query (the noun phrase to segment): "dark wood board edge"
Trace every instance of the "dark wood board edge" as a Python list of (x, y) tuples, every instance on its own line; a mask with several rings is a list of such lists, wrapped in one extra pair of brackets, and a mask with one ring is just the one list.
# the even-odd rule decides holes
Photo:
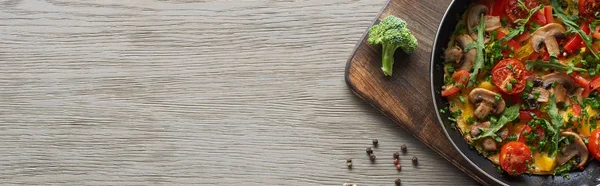
[[(356, 95), (361, 99), (373, 107), (387, 117), (391, 119), (402, 128), (408, 131), (412, 135), (451, 163), (465, 173), (478, 182), (482, 184), (487, 184), (495, 182), (486, 176), (479, 172), (475, 171), (475, 169), (461, 157), (460, 157), (454, 148), (453, 151), (448, 152), (447, 149), (441, 149), (427, 142), (430, 139), (425, 139), (418, 135), (412, 132), (405, 127), (400, 119), (396, 117), (390, 112), (382, 109), (381, 105), (376, 101), (365, 96), (361, 90), (357, 89), (354, 82), (350, 79), (350, 75), (349, 73), (350, 69), (353, 65), (353, 61), (356, 54), (358, 50), (366, 40), (369, 31), (368, 27), (357, 43), (346, 64), (344, 78), (346, 83), (352, 92)], [(389, 7), (393, 0), (388, 0), (372, 22), (371, 26), (375, 24), (380, 20), (383, 13), (386, 12)], [(440, 134), (444, 136), (444, 141), (448, 141), (446, 143), (450, 144), (444, 133)], [(453, 153), (457, 156), (450, 156), (449, 153)], [(437, 123), (437, 119), (433, 121)], [(461, 159), (453, 159), (457, 157)], [(437, 20), (438, 22), (441, 20)]]

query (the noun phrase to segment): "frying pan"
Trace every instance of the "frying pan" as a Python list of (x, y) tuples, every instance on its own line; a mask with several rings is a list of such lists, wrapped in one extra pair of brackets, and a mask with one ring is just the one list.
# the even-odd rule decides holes
[(477, 153), (475, 149), (470, 149), (469, 145), (464, 139), (460, 132), (451, 128), (451, 122), (448, 120), (450, 112), (440, 113), (438, 108), (444, 108), (448, 106), (447, 100), (440, 96), (441, 88), (444, 84), (443, 79), (444, 74), (443, 67), (443, 49), (447, 47), (450, 37), (453, 32), (458, 21), (458, 17), (466, 11), (468, 5), (475, 1), (467, 0), (454, 0), (450, 5), (441, 21), (433, 46), (432, 52), (430, 69), (431, 87), (434, 107), (438, 117), (439, 123), (444, 130), (447, 137), (459, 153), (474, 167), (496, 183), (486, 183), (492, 185), (590, 185), (600, 185), (600, 163), (595, 160), (586, 166), (585, 171), (575, 171), (568, 174), (568, 177), (547, 175), (548, 176), (529, 175), (511, 176), (498, 173), (497, 168), (492, 162)]

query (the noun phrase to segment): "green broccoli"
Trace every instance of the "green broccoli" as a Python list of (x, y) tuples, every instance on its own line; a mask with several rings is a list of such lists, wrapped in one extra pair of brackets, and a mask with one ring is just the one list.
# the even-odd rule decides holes
[(397, 49), (400, 48), (406, 53), (410, 53), (414, 52), (417, 47), (417, 40), (411, 32), (407, 27), (407, 23), (403, 20), (397, 17), (393, 16), (389, 16), (385, 18), (377, 25), (372, 26), (370, 29), (369, 37), (367, 41), (373, 45), (382, 45), (382, 68), (384, 75), (388, 76), (392, 76), (392, 69), (394, 62), (394, 54)]

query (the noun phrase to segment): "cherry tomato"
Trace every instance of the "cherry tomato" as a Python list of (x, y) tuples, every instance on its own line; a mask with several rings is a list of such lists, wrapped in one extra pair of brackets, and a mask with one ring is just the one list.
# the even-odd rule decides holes
[(524, 173), (528, 170), (527, 163), (531, 163), (532, 159), (532, 153), (528, 147), (524, 143), (518, 142), (513, 142), (508, 143), (503, 146), (500, 152), (499, 162), (502, 169), (506, 171), (510, 175), (518, 175)]
[(596, 12), (600, 12), (600, 0), (579, 0), (578, 4), (578, 8), (581, 16), (584, 17), (594, 17)]
[[(528, 125), (525, 125), (519, 134), (518, 139), (517, 141), (522, 143), (526, 144), (526, 136), (530, 134), (532, 132), (532, 128)], [(538, 144), (539, 142), (545, 135), (544, 129), (540, 127), (536, 127), (535, 132), (539, 137), (538, 137), (532, 142), (530, 143), (534, 144)]]
[(492, 80), (495, 86), (500, 89), (504, 93), (510, 95), (518, 94), (523, 91), (527, 83), (527, 79), (531, 76), (531, 72), (529, 72), (526, 68), (518, 59), (509, 58), (500, 61), (492, 70)]
[(508, 1), (509, 0), (494, 0), (492, 4), (489, 6), (491, 6), (490, 9), (491, 9), (490, 14), (492, 16), (501, 16), (505, 14), (505, 8)]
[(600, 160), (600, 128), (598, 129), (596, 129), (592, 132), (590, 137), (589, 138), (588, 148), (591, 154), (598, 160)]
[(600, 76), (595, 78), (594, 78), (590, 81), (589, 86), (588, 84), (590, 90), (589, 90), (590, 92), (599, 88), (600, 88)]
[[(514, 21), (518, 19), (525, 18), (528, 16), (529, 12), (521, 7), (518, 3), (518, 0), (508, 0), (507, 4), (505, 6), (505, 11), (507, 15), (511, 21)], [(540, 4), (537, 0), (524, 0), (524, 5), (530, 9), (534, 8)]]
[(453, 96), (457, 94), (460, 90), (460, 88), (456, 86), (459, 85), (467, 86), (469, 79), (469, 74), (468, 72), (464, 70), (460, 70), (453, 73), (452, 78), (455, 83), (453, 84), (455, 85), (448, 85), (441, 93), (442, 96), (445, 97)]

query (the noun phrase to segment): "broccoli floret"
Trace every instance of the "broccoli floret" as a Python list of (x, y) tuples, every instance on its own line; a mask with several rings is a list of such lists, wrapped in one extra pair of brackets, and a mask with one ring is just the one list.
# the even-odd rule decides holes
[(367, 41), (373, 45), (382, 45), (382, 68), (384, 75), (388, 76), (392, 76), (392, 69), (394, 62), (394, 54), (397, 49), (400, 48), (405, 52), (409, 54), (415, 51), (417, 47), (417, 40), (411, 32), (407, 27), (407, 23), (403, 20), (397, 17), (393, 16), (388, 16), (381, 21), (378, 25), (375, 25), (370, 28), (369, 37)]

